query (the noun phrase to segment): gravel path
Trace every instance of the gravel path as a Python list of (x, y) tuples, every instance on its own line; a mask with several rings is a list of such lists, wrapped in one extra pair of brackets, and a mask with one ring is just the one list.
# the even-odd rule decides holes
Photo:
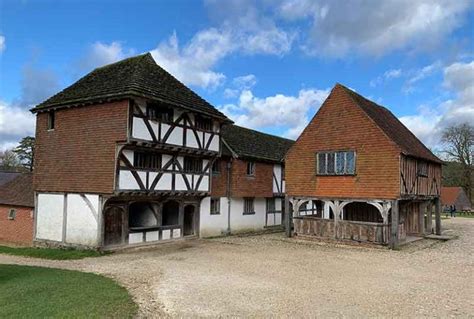
[(431, 317), (474, 317), (474, 219), (457, 218), (443, 221), (443, 227), (460, 238), (445, 242), (430, 240), (419, 241), (406, 246), (400, 251), (329, 244), (288, 239), (281, 234), (185, 241), (162, 245), (153, 249), (123, 253), (97, 258), (90, 258), (77, 261), (51, 261), (0, 255), (0, 263), (13, 263), (72, 269), (103, 274), (116, 279), (128, 289), (140, 307), (140, 317), (204, 317), (208, 316), (269, 317)]

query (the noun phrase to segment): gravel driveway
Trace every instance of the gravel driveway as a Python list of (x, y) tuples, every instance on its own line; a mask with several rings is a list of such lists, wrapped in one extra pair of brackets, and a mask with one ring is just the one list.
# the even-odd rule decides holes
[(474, 317), (474, 219), (456, 218), (443, 221), (443, 227), (460, 238), (445, 242), (426, 240), (413, 243), (398, 251), (301, 241), (286, 238), (281, 234), (185, 241), (166, 244), (150, 249), (76, 261), (50, 261), (0, 255), (0, 263), (13, 263), (73, 269), (103, 274), (115, 278), (129, 290), (140, 307), (140, 316), (147, 317), (171, 316), (190, 317), (222, 316), (257, 317), (281, 316), (286, 317), (414, 317), (427, 316), (446, 317), (451, 316)]

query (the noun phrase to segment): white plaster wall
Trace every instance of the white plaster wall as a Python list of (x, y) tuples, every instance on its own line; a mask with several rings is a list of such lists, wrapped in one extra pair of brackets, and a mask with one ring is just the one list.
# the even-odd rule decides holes
[[(209, 189), (209, 176), (204, 176), (202, 179), (198, 190), (201, 191), (208, 191)], [(197, 177), (198, 178), (199, 177), (195, 176), (195, 181)]]
[[(273, 179), (273, 192), (279, 192), (278, 188), (279, 187), (281, 187), (281, 165), (279, 165), (275, 164), (273, 167), (273, 173), (276, 178), (276, 182), (275, 179), (274, 177)], [(277, 186), (278, 183), (278, 187)]]
[(236, 232), (249, 231), (263, 229), (265, 225), (266, 205), (266, 198), (254, 198), (254, 204), (255, 214), (249, 215), (243, 215), (244, 203), (244, 198), (232, 198), (231, 207), (231, 231)]
[(161, 141), (166, 134), (169, 129), (170, 129), (170, 125), (164, 123), (160, 123), (161, 127)]
[(170, 161), (172, 157), (171, 155), (163, 154), (162, 155), (162, 168)]
[(37, 207), (36, 235), (36, 239), (42, 239), (56, 241), (62, 241), (64, 199), (64, 194), (38, 194)]
[[(128, 190), (136, 190), (140, 189), (138, 183), (131, 172), (127, 170), (120, 170), (119, 175), (119, 189)], [(145, 186), (146, 180), (146, 172), (139, 172), (141, 171), (137, 172), (141, 180), (144, 184)]]
[(186, 146), (189, 147), (194, 148), (198, 148), (198, 144), (195, 136), (192, 130), (188, 129), (186, 132)]
[(218, 152), (219, 150), (219, 136), (217, 135), (216, 134), (213, 138), (209, 147), (209, 150)]
[(187, 189), (183, 176), (180, 174), (176, 174), (175, 177), (175, 189), (178, 190), (187, 190)]
[(66, 242), (72, 244), (77, 244), (89, 246), (98, 246), (98, 233), (99, 235), (98, 227), (99, 197), (98, 195), (86, 194), (85, 196), (90, 202), (92, 204), (93, 210), (91, 210), (82, 197), (77, 194), (67, 194), (67, 208), (66, 231)]
[(183, 143), (183, 128), (179, 127), (175, 127), (172, 131), (166, 142), (168, 144), (178, 145), (182, 145)]
[(157, 190), (171, 190), (172, 185), (171, 184), (172, 178), (172, 174), (170, 173), (164, 173), (158, 182), (155, 188)]
[[(208, 165), (209, 161), (210, 160), (204, 159), (203, 162), (203, 168), (204, 168)], [(208, 167), (205, 171), (207, 174), (211, 168), (212, 167)]]
[(152, 140), (152, 139), (144, 122), (142, 118), (134, 117), (133, 116), (133, 121), (132, 136), (135, 138), (146, 140)]
[(133, 150), (129, 150), (127, 149), (122, 151), (123, 155), (127, 158), (129, 162), (133, 164), (134, 160), (134, 152)]
[(177, 160), (181, 166), (182, 167), (184, 168), (184, 158), (183, 156), (179, 156), (178, 155)]
[(219, 236), (227, 230), (228, 219), (227, 214), (228, 209), (227, 204), (227, 198), (225, 197), (220, 198), (220, 215), (210, 215), (210, 197), (206, 197), (201, 201), (200, 210), (200, 237), (208, 237)]

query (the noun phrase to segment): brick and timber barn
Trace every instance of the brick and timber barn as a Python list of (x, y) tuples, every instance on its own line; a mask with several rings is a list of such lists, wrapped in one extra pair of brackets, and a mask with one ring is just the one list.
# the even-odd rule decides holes
[(227, 117), (156, 64), (151, 54), (147, 53), (95, 69), (72, 85), (32, 109), (37, 118), (34, 182), (36, 200), (35, 215), (35, 241), (50, 244), (110, 248), (127, 245), (139, 245), (167, 240), (200, 235), (200, 230), (205, 226), (199, 218), (210, 205), (200, 205), (209, 201), (211, 190), (211, 167), (221, 151), (220, 135), (221, 125), (231, 122)]
[(462, 187), (441, 187), (441, 203), (444, 207), (455, 206), (457, 211), (471, 211), (472, 207), (468, 197), (466, 193)]
[(34, 213), (34, 202), (33, 177), (31, 173), (4, 172), (0, 172), (0, 243), (20, 245), (32, 245), (33, 239)]
[(395, 247), (408, 236), (421, 236), (432, 231), (432, 209), (436, 214), (436, 233), (441, 234), (440, 208), (441, 174), (441, 161), (426, 147), (387, 109), (369, 100), (341, 85), (337, 84), (312, 120), (301, 134), (286, 156), (286, 183), (287, 199), (292, 205), (294, 235), (312, 236), (386, 244)]
[(234, 125), (224, 125), (221, 130), (222, 144), (222, 156), (213, 164), (213, 170), (211, 196), (209, 204), (211, 206), (210, 213), (201, 216), (205, 221), (205, 232), (208, 236), (259, 230), (269, 227), (282, 226), (282, 217), (285, 187), (284, 174), (284, 165), (283, 160), (286, 153), (294, 141)]

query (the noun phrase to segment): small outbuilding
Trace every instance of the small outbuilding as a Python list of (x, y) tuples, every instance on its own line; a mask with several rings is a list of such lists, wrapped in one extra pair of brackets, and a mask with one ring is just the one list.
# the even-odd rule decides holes
[(4, 172), (0, 172), (0, 243), (20, 245), (32, 245), (34, 224), (34, 196), (32, 180), (32, 173)]
[(468, 197), (467, 197), (466, 193), (462, 187), (441, 187), (441, 202), (444, 208), (445, 207), (455, 206), (457, 211), (471, 211), (472, 207)]

